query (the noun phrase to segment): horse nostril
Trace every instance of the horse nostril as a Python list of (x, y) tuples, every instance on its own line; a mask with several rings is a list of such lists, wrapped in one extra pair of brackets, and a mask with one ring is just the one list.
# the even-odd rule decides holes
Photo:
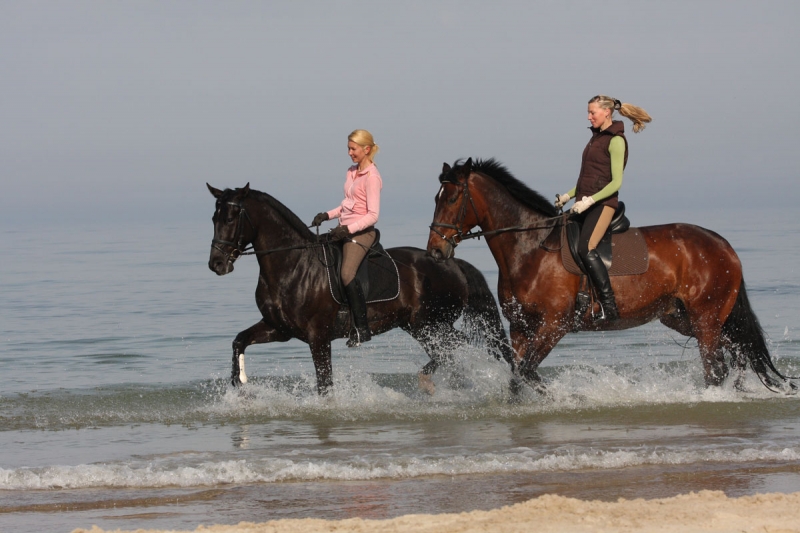
[(208, 262), (209, 269), (216, 273), (222, 272), (224, 264), (223, 261), (219, 260), (220, 259), (216, 259)]
[(437, 247), (429, 252), (430, 256), (436, 261), (442, 261), (443, 259), (443, 255), (441, 251)]

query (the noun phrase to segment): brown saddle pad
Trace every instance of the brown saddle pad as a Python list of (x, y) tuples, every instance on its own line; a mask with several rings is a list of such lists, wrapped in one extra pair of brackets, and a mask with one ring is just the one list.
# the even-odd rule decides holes
[[(612, 235), (612, 264), (608, 274), (612, 276), (627, 275), (638, 275), (647, 271), (649, 264), (649, 257), (646, 243), (640, 229), (633, 227), (624, 232)], [(584, 274), (573, 259), (568, 246), (566, 231), (561, 231), (561, 255), (563, 264), (567, 271), (573, 274), (580, 275)]]

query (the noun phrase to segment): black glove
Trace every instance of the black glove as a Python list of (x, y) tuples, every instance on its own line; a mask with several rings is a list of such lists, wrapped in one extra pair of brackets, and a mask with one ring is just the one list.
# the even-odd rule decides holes
[(336, 241), (347, 239), (351, 235), (346, 225), (339, 225), (330, 232), (330, 236), (331, 240)]
[(319, 212), (314, 218), (311, 224), (311, 226), (316, 227), (320, 226), (324, 221), (329, 220), (329, 216), (328, 216), (327, 212)]

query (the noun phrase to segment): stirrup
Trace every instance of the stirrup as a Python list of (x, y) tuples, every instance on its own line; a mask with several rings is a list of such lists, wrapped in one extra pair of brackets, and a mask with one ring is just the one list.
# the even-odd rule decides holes
[(591, 297), (589, 293), (583, 291), (579, 291), (576, 296), (575, 310), (574, 314), (573, 329), (575, 332), (579, 331), (582, 324), (583, 317), (587, 310), (589, 310), (591, 306)]
[(368, 331), (361, 331), (359, 328), (355, 327), (351, 329), (349, 338), (346, 344), (347, 347), (357, 347), (361, 346), (362, 342), (366, 342), (370, 340), (371, 336)]
[(609, 305), (609, 308), (613, 307), (616, 312), (614, 314), (616, 315), (611, 317), (606, 313), (606, 309), (602, 302), (599, 302), (601, 311), (599, 316), (596, 320), (603, 320), (614, 321), (619, 320), (620, 316), (615, 304)]

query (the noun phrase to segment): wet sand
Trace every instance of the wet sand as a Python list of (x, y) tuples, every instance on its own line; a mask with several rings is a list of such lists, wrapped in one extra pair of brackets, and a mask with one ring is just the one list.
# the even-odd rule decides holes
[[(460, 533), (464, 532), (507, 533), (536, 531), (543, 532), (585, 533), (624, 532), (764, 532), (777, 533), (800, 532), (800, 492), (788, 494), (776, 493), (730, 498), (720, 491), (702, 491), (661, 499), (621, 499), (615, 502), (587, 501), (552, 495), (546, 495), (521, 503), (495, 510), (433, 515), (411, 514), (387, 520), (368, 520), (357, 518), (331, 521), (311, 518), (277, 520), (258, 524), (243, 522), (236, 525), (201, 526), (194, 531), (208, 533), (306, 533), (323, 532), (352, 533), (413, 532)], [(90, 529), (77, 529), (72, 533), (98, 533), (111, 531), (94, 527)], [(154, 533), (167, 530), (139, 530), (135, 533)], [(120, 533), (125, 530), (113, 530)]]

